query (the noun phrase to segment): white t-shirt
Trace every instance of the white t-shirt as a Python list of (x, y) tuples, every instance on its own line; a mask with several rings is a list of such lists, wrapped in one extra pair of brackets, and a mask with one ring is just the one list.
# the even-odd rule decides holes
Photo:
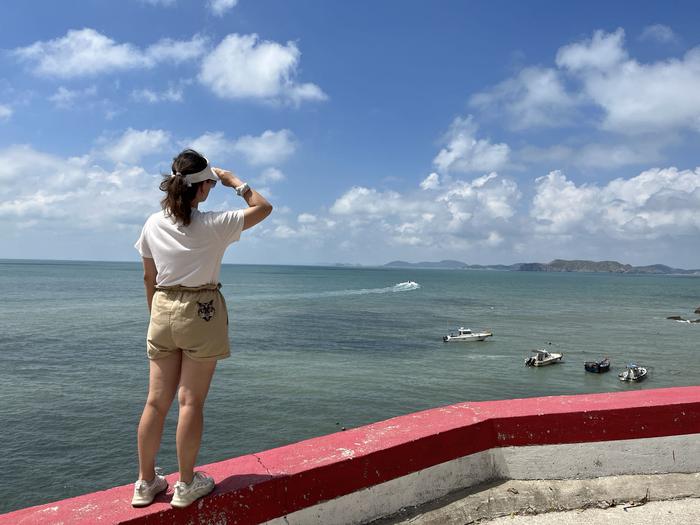
[(244, 222), (243, 210), (219, 212), (202, 212), (193, 208), (190, 225), (184, 226), (176, 222), (163, 211), (152, 214), (147, 220), (135, 245), (142, 257), (153, 258), (158, 272), (156, 284), (162, 286), (179, 285), (193, 287), (218, 282), (222, 257), (227, 247), (240, 238)]

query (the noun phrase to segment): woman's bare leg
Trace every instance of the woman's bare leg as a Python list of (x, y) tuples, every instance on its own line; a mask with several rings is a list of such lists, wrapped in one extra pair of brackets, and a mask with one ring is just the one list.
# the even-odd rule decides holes
[(195, 361), (183, 355), (180, 376), (180, 383), (178, 398), (180, 406), (176, 438), (180, 480), (186, 483), (191, 483), (193, 476), (195, 464), (201, 441), (203, 426), (203, 407), (209, 388), (216, 364), (216, 360), (204, 361)]
[(139, 423), (138, 432), (139, 478), (149, 481), (155, 477), (155, 461), (160, 445), (165, 418), (175, 395), (180, 378), (182, 353), (178, 351), (158, 360), (150, 360), (150, 372), (148, 397)]

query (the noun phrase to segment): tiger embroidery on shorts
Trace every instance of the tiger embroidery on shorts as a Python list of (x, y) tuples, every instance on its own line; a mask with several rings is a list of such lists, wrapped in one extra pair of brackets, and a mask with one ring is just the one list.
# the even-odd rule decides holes
[(213, 305), (213, 300), (205, 303), (197, 302), (198, 306), (198, 313), (199, 317), (208, 322), (212, 319), (215, 313), (215, 308)]

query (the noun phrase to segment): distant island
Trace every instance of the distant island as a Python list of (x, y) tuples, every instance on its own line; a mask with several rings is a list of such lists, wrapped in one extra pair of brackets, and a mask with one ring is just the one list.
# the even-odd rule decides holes
[(642, 274), (673, 275), (700, 275), (700, 269), (690, 270), (675, 268), (660, 264), (641, 266), (634, 266), (613, 261), (566, 260), (556, 259), (548, 263), (518, 263), (510, 265), (471, 265), (457, 260), (445, 260), (434, 262), (424, 262), (412, 263), (398, 260), (387, 263), (384, 267), (398, 268), (472, 270), (519, 271), (550, 272), (574, 272), (597, 273)]

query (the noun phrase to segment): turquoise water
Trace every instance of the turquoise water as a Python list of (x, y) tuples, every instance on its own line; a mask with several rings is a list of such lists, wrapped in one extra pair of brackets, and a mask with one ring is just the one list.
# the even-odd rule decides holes
[[(206, 427), (199, 462), (206, 463), (261, 450), (422, 409), (463, 401), (624, 390), (698, 384), (700, 326), (665, 320), (668, 315), (679, 314), (689, 318), (700, 303), (700, 278), (546, 273), (264, 266), (223, 266), (221, 278), (230, 313), (233, 357), (219, 364), (206, 408)], [(143, 344), (148, 320), (139, 263), (0, 261), (0, 356), (0, 421), (3, 445), (0, 512), (132, 482), (136, 475), (135, 431), (146, 394), (148, 365)], [(584, 373), (582, 361), (609, 355), (616, 371), (632, 359), (650, 368), (649, 379), (637, 385), (619, 383), (615, 373), (597, 375)], [(548, 344), (565, 353), (565, 363), (540, 370), (522, 366), (530, 349)], [(494, 329), (495, 337), (484, 343), (444, 344), (440, 336), (458, 326)], [(174, 435), (176, 407), (168, 418), (159, 464), (168, 472), (176, 470)], [(395, 286), (408, 281), (417, 281), (420, 287)]]

